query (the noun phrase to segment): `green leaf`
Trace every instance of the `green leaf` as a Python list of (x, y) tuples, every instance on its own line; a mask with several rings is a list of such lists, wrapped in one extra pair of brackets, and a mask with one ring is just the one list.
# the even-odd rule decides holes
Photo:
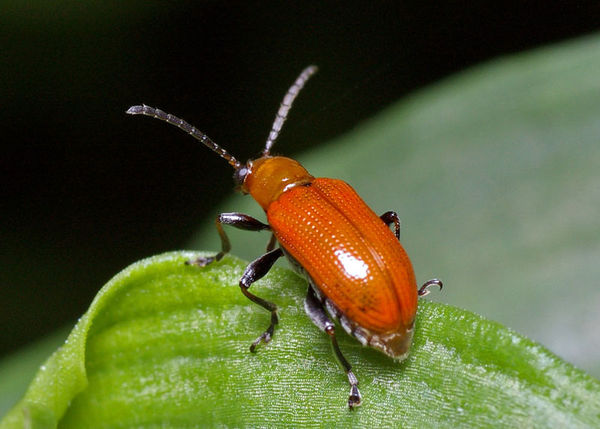
[(346, 408), (348, 389), (345, 373), (336, 365), (327, 336), (311, 324), (302, 307), (307, 284), (290, 271), (277, 268), (253, 286), (255, 293), (279, 304), (281, 320), (271, 343), (250, 354), (248, 345), (268, 325), (269, 315), (242, 295), (237, 284), (246, 263), (231, 256), (204, 269), (185, 265), (184, 261), (199, 255), (179, 251), (142, 260), (117, 275), (99, 293), (86, 314), (81, 318), (65, 343), (40, 369), (23, 400), (7, 415), (0, 427), (155, 427), (224, 425), (231, 426), (383, 425), (393, 423), (409, 427), (438, 426), (551, 426), (571, 427), (600, 425), (600, 382), (557, 358), (544, 348), (494, 322), (452, 307), (420, 300), (414, 344), (410, 357), (400, 364), (375, 351), (364, 347), (343, 333), (339, 343), (360, 380), (364, 405), (353, 413)]

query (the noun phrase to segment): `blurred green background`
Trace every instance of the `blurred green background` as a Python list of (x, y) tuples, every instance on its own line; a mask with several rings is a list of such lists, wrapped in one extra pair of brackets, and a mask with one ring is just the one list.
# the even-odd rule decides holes
[[(224, 2), (90, 1), (34, 2), (4, 1), (0, 7), (0, 100), (4, 150), (1, 158), (2, 183), (0, 295), (0, 354), (4, 355), (73, 321), (85, 311), (98, 289), (117, 271), (143, 257), (178, 248), (216, 248), (215, 233), (206, 229), (202, 240), (189, 240), (219, 209), (244, 210), (250, 202), (241, 198), (216, 208), (232, 191), (231, 172), (227, 165), (180, 132), (154, 120), (124, 116), (127, 106), (144, 102), (182, 116), (243, 159), (256, 155), (262, 146), (283, 93), (303, 67), (314, 62), (321, 69), (297, 101), (276, 148), (289, 156), (317, 146), (317, 151), (301, 158), (315, 175), (342, 177), (354, 185), (376, 211), (397, 210), (403, 221), (403, 240), (412, 256), (420, 282), (435, 275), (443, 278), (448, 286), (437, 298), (499, 321), (539, 341), (564, 358), (598, 376), (600, 372), (598, 322), (599, 230), (596, 222), (600, 184), (595, 180), (598, 161), (598, 94), (599, 45), (593, 37), (543, 52), (476, 69), (435, 85), (416, 98), (408, 94), (480, 62), (598, 31), (600, 8), (597, 2), (547, 3), (538, 8), (514, 2), (462, 6), (404, 2), (297, 5), (268, 2)], [(381, 147), (348, 152), (388, 120), (385, 115), (400, 115)], [(250, 259), (264, 249), (264, 240), (251, 235), (234, 240), (234, 253)], [(367, 120), (407, 95), (406, 101), (373, 122)], [(553, 64), (546, 76), (544, 63)]]

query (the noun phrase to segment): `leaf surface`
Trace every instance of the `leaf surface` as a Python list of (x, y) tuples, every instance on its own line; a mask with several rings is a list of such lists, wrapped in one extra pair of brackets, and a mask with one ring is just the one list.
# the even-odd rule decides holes
[(237, 285), (246, 263), (231, 257), (203, 269), (184, 265), (185, 260), (199, 255), (186, 252), (175, 252), (143, 260), (122, 271), (103, 288), (62, 347), (42, 366), (23, 400), (7, 415), (0, 427), (55, 427), (135, 427), (228, 425), (233, 426), (260, 426), (385, 425), (391, 422), (408, 427), (469, 425), (474, 426), (548, 426), (579, 427), (600, 425), (600, 383), (529, 340), (504, 327), (457, 308), (420, 300), (414, 344), (410, 357), (400, 365), (374, 350), (364, 348), (348, 335), (340, 334), (340, 345), (358, 375), (365, 404), (353, 413), (346, 408), (348, 387), (345, 375), (335, 362), (327, 336), (314, 327), (302, 309), (307, 284), (290, 271), (278, 268), (252, 287), (256, 294), (279, 304), (281, 320), (272, 342), (252, 355), (247, 347), (268, 324), (269, 314), (243, 297)]

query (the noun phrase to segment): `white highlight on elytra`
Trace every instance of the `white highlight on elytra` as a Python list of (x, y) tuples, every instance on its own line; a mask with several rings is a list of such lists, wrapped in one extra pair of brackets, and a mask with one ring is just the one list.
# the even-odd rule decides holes
[(343, 250), (340, 249), (335, 251), (335, 254), (342, 265), (342, 267), (348, 276), (358, 279), (363, 279), (367, 278), (369, 269), (367, 264), (362, 260), (351, 254)]

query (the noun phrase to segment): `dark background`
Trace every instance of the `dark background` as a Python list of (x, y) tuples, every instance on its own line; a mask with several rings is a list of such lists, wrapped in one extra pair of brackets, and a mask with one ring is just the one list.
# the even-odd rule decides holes
[(125, 116), (124, 111), (132, 104), (145, 103), (184, 117), (243, 160), (256, 155), (261, 149), (282, 96), (304, 66), (317, 63), (321, 70), (298, 99), (276, 147), (288, 156), (339, 135), (407, 94), (455, 72), (488, 59), (593, 32), (600, 27), (600, 2), (527, 2), (444, 3), (432, 6), (422, 2), (378, 2), (370, 6), (355, 2), (296, 3), (254, 2), (63, 1), (59, 4), (6, 1), (0, 7), (0, 129), (2, 133), (2, 209), (0, 213), (0, 356), (79, 317), (86, 309), (99, 288), (120, 269), (143, 257), (184, 247), (192, 232), (218, 201), (232, 192), (231, 169), (207, 150), (168, 125), (145, 118)]

